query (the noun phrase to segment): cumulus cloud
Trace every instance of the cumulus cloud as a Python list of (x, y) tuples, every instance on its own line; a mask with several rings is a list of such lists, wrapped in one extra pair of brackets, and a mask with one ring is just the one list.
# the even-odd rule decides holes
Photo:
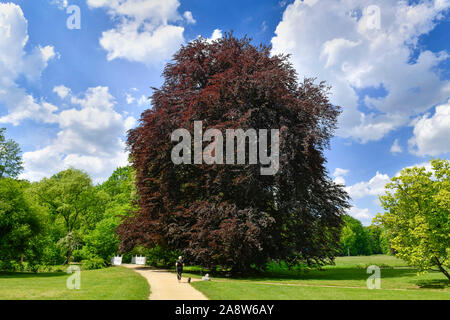
[(408, 142), (411, 152), (419, 156), (435, 156), (450, 152), (450, 99), (447, 103), (437, 106), (434, 115), (427, 114), (417, 119), (414, 123), (413, 137)]
[(207, 39), (207, 41), (211, 42), (221, 38), (223, 37), (222, 30), (218, 29), (215, 29), (212, 34), (210, 38)]
[(368, 209), (367, 208), (361, 209), (357, 207), (353, 207), (349, 209), (348, 214), (353, 217), (360, 220), (366, 221), (370, 221), (371, 217), (371, 216)]
[(148, 106), (150, 105), (149, 98), (143, 94), (139, 95), (137, 93), (139, 90), (135, 88), (131, 88), (125, 95), (126, 95), (126, 100), (127, 104), (135, 104), (140, 107), (144, 106)]
[(393, 144), (390, 149), (390, 152), (394, 154), (402, 153), (403, 152), (402, 148), (399, 143), (398, 139), (395, 139)]
[(349, 172), (351, 170), (339, 168), (336, 168), (333, 174), (334, 178), (335, 177), (334, 181), (336, 184), (340, 184), (345, 185), (346, 183), (345, 179), (344, 178)]
[(108, 87), (100, 87), (90, 88), (79, 96), (72, 95), (68, 89), (67, 94), (73, 107), (57, 114), (57, 120), (59, 131), (55, 139), (48, 145), (38, 150), (23, 153), (24, 166), (25, 170), (21, 178), (35, 181), (71, 166), (85, 170), (91, 174), (96, 182), (106, 179), (116, 167), (126, 165), (128, 156), (125, 150), (125, 143), (121, 138), (127, 130), (135, 125), (135, 119), (131, 117), (125, 118), (114, 110), (116, 102), (114, 98), (110, 93)]
[(131, 104), (135, 102), (133, 101), (137, 100), (129, 93), (127, 93), (126, 96), (126, 100), (127, 104)]
[[(170, 59), (172, 54), (184, 43), (184, 28), (173, 23), (183, 19), (178, 12), (179, 4), (179, 0), (87, 0), (87, 3), (90, 8), (102, 8), (106, 9), (112, 20), (117, 22), (114, 28), (102, 33), (100, 40), (100, 44), (107, 52), (107, 60), (124, 59), (131, 61), (144, 63), (148, 65), (156, 65), (164, 62)], [(191, 15), (185, 13), (185, 17), (189, 22), (195, 21)]]
[(351, 207), (347, 213), (353, 217), (360, 220), (365, 225), (370, 225), (372, 219), (377, 211), (371, 211), (367, 208), (361, 209), (358, 205), (367, 205), (368, 203), (372, 203), (372, 205), (379, 207), (378, 196), (384, 194), (385, 190), (385, 186), (390, 180), (389, 175), (376, 172), (376, 175), (368, 181), (362, 181), (353, 185), (349, 186), (345, 188), (351, 198), (353, 203), (353, 207)]
[(51, 0), (50, 3), (54, 5), (58, 6), (59, 9), (63, 9), (68, 7), (69, 3), (68, 5), (68, 0)]
[(57, 56), (52, 46), (39, 46), (32, 48), (29, 53), (24, 50), (28, 42), (28, 25), (20, 6), (10, 3), (0, 3), (0, 103), (6, 107), (6, 110), (0, 108), (0, 123), (8, 123), (17, 125), (25, 119), (31, 119), (48, 123), (52, 123), (56, 121), (54, 113), (59, 108), (43, 100), (37, 100), (33, 95), (28, 93), (25, 89), (20, 87), (16, 82), (20, 76), (24, 76), (30, 80), (35, 81), (40, 77), (42, 72), (47, 66), (49, 61)]
[(63, 85), (59, 85), (59, 86), (54, 87), (53, 92), (57, 94), (61, 99), (65, 99), (69, 94), (71, 91), (71, 90)]
[(349, 169), (336, 168), (333, 174), (335, 177), (339, 176), (343, 176), (347, 175), (350, 171)]
[(386, 174), (384, 174), (377, 172), (375, 176), (368, 181), (363, 181), (347, 187), (346, 190), (350, 196), (353, 200), (363, 198), (367, 196), (377, 196), (383, 194), (385, 189), (385, 185), (390, 181), (390, 177)]
[(193, 17), (192, 13), (190, 11), (186, 11), (185, 13), (184, 11), (183, 17), (186, 19), (187, 23), (191, 24), (195, 24), (196, 22), (196, 21)]
[[(331, 99), (333, 103), (343, 107), (343, 113), (340, 117), (338, 135), (344, 137), (350, 137), (362, 143), (379, 140), (390, 132), (409, 123), (411, 118), (447, 100), (450, 95), (450, 81), (441, 80), (438, 73), (439, 64), (449, 58), (448, 52), (431, 52), (418, 46), (419, 37), (428, 33), (443, 19), (450, 6), (450, 1), (428, 0), (413, 2), (384, 0), (376, 1), (376, 7), (372, 0), (363, 0), (303, 1), (297, 0), (286, 8), (272, 40), (272, 54), (287, 53), (292, 54), (292, 61), (299, 75), (325, 80), (333, 86)], [(385, 88), (386, 94), (382, 96), (362, 96), (366, 108), (364, 112), (358, 108), (359, 90)], [(412, 58), (417, 51), (417, 58)]]
[[(425, 172), (426, 171), (433, 173), (433, 170), (431, 165), (430, 162), (423, 162), (410, 166), (408, 166), (402, 169), (404, 169), (417, 167), (421, 167), (425, 168)], [(399, 177), (401, 174), (401, 170), (394, 175), (397, 177)]]
[(140, 107), (145, 106), (149, 106), (150, 104), (149, 97), (148, 99), (145, 95), (141, 95), (141, 96), (137, 101), (138, 106)]

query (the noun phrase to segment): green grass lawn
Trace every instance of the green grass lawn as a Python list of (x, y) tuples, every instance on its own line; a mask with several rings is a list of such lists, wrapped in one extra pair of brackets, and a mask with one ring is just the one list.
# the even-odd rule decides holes
[(66, 273), (0, 273), (0, 300), (7, 300), (95, 300), (144, 300), (148, 298), (150, 292), (148, 282), (144, 278), (134, 271), (123, 267), (111, 267), (106, 269), (81, 271), (81, 286), (80, 290), (71, 290), (67, 289), (66, 284), (67, 279), (70, 275)]
[[(415, 269), (407, 266), (404, 262), (392, 256), (376, 255), (365, 257), (340, 257), (336, 259), (336, 266), (327, 266), (322, 270), (314, 270), (303, 272), (296, 272), (276, 268), (259, 276), (237, 279), (223, 278), (215, 278), (209, 282), (196, 282), (192, 285), (204, 293), (209, 299), (254, 299), (258, 300), (271, 299), (398, 299), (450, 299), (449, 282), (444, 275), (438, 272), (432, 272), (418, 276)], [(381, 267), (381, 290), (368, 290), (366, 283), (369, 276), (366, 272), (366, 267), (370, 265), (377, 265)], [(199, 277), (195, 273), (191, 277)]]

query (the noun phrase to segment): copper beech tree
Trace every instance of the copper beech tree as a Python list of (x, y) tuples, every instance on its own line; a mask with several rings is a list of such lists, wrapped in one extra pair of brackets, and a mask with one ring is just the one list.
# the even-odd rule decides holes
[[(142, 113), (139, 126), (129, 132), (128, 143), (132, 163), (135, 168), (140, 209), (118, 227), (122, 251), (130, 250), (136, 245), (151, 247), (155, 245), (182, 251), (186, 261), (215, 270), (217, 266), (236, 272), (248, 272), (251, 268), (262, 267), (270, 260), (285, 260), (291, 265), (301, 262), (311, 265), (319, 265), (332, 260), (336, 253), (342, 224), (342, 216), (348, 205), (348, 196), (341, 185), (337, 185), (328, 177), (323, 153), (335, 129), (340, 108), (331, 104), (328, 99), (328, 89), (324, 83), (316, 84), (311, 78), (299, 83), (288, 56), (271, 56), (269, 47), (252, 45), (249, 38), (238, 39), (228, 33), (222, 38), (213, 42), (200, 38), (182, 47), (163, 71), (164, 83), (152, 96), (152, 108)], [(215, 128), (225, 134), (225, 129), (279, 129), (279, 171), (273, 175), (260, 175), (260, 165), (200, 164), (174, 164), (171, 160), (171, 151), (175, 144), (171, 139), (172, 131), (183, 127), (193, 135), (194, 121), (202, 121), (204, 130)]]

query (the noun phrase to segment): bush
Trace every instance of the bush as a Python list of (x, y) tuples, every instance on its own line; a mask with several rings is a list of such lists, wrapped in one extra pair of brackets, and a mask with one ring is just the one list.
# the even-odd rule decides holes
[(10, 261), (0, 261), (0, 271), (15, 272), (33, 272), (35, 273), (39, 271), (40, 265), (38, 264), (26, 262), (21, 262), (12, 260)]
[[(115, 234), (115, 230), (120, 220), (115, 217), (109, 217), (98, 222), (94, 230), (87, 234), (85, 238), (85, 244), (81, 250), (78, 250), (77, 254), (83, 259), (88, 259), (93, 256), (96, 257), (101, 257), (102, 259), (109, 260), (118, 252), (118, 245), (119, 241)], [(75, 259), (75, 252), (74, 257)]]
[(157, 246), (154, 247), (148, 250), (146, 254), (147, 260), (147, 264), (150, 265), (158, 267), (170, 267), (174, 266), (175, 262), (177, 261), (178, 257), (180, 254), (180, 252), (175, 251), (167, 249), (157, 245)]
[(282, 260), (278, 260), (280, 261), (273, 261), (269, 262), (266, 266), (266, 271), (269, 273), (281, 274), (286, 273), (290, 274), (295, 273), (302, 273), (310, 271), (311, 269), (309, 266), (303, 263), (298, 263), (292, 266)]
[(133, 256), (146, 256), (146, 264), (151, 266), (168, 268), (166, 267), (174, 267), (175, 263), (180, 255), (181, 255), (181, 251), (174, 251), (157, 245), (152, 248), (146, 248), (142, 246), (138, 246), (134, 247), (130, 252), (123, 253), (123, 262), (125, 263), (130, 262)]
[(100, 269), (106, 267), (106, 263), (105, 262), (102, 258), (96, 257), (90, 259), (81, 261), (81, 266), (83, 270), (89, 270)]

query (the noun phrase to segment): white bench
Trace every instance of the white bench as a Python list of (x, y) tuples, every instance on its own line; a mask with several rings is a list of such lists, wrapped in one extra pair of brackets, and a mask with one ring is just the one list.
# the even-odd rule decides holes
[(132, 262), (130, 263), (140, 265), (145, 265), (146, 263), (146, 257), (144, 256), (133, 256), (132, 258)]
[(122, 263), (122, 256), (114, 256), (111, 260), (111, 265), (121, 265)]

